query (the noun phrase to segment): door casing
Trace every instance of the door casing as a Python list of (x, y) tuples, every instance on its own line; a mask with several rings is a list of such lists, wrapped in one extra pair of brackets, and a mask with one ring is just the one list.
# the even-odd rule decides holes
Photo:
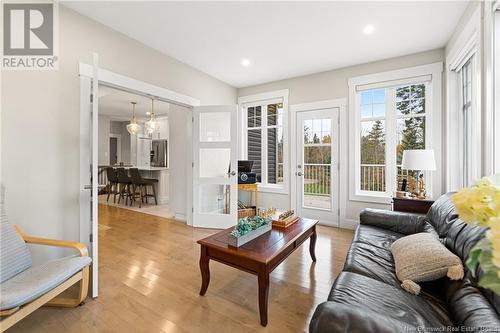
[[(200, 105), (200, 101), (194, 98), (138, 80), (101, 68), (81, 62), (79, 66), (80, 88), (80, 224), (80, 242), (86, 244), (89, 249), (93, 249), (94, 253), (98, 253), (98, 228), (97, 223), (90, 224), (92, 215), (97, 216), (97, 205), (91, 205), (91, 192), (83, 189), (89, 182), (89, 169), (92, 159), (96, 160), (97, 151), (92, 152), (95, 156), (91, 156), (89, 147), (92, 140), (96, 141), (98, 136), (92, 137), (92, 129), (90, 125), (92, 108), (91, 95), (98, 96), (98, 85), (109, 86), (116, 89), (150, 97), (154, 95), (156, 99), (190, 108)], [(192, 225), (192, 209), (186, 208), (186, 221), (188, 225)], [(192, 207), (192, 191), (186, 191), (186, 197), (187, 207)], [(98, 287), (98, 274), (96, 269), (92, 275), (92, 286)], [(91, 172), (97, 181), (97, 163), (93, 164)], [(191, 154), (187, 155), (186, 168), (191, 168), (192, 163)], [(186, 178), (186, 188), (192, 188), (191, 177)], [(92, 297), (98, 297), (98, 288), (92, 288)], [(93, 195), (97, 199), (97, 183), (92, 189)], [(98, 84), (93, 87), (91, 83), (94, 77), (97, 77)], [(98, 123), (96, 118), (93, 118), (93, 127), (97, 129)], [(94, 64), (98, 60), (98, 55), (94, 53)], [(97, 260), (93, 264), (98, 265)]]

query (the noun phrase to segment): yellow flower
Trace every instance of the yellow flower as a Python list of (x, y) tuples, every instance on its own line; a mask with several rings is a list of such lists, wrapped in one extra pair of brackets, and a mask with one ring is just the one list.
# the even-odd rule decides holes
[(462, 220), (463, 220), (467, 223), (476, 223), (482, 226), (488, 226), (491, 217), (500, 216), (500, 188), (496, 187), (487, 179), (483, 178), (470, 188), (464, 188), (452, 196), (452, 201), (454, 202), (456, 210)]

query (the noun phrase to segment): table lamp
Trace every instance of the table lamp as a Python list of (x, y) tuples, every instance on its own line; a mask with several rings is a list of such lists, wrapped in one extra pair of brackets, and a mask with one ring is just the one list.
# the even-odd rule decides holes
[(403, 153), (401, 168), (404, 170), (412, 170), (417, 171), (417, 181), (418, 193), (417, 197), (420, 199), (425, 199), (425, 194), (426, 194), (424, 177), (422, 171), (432, 171), (436, 170), (436, 166), (435, 162), (434, 151), (431, 149), (425, 149), (421, 150), (404, 150)]

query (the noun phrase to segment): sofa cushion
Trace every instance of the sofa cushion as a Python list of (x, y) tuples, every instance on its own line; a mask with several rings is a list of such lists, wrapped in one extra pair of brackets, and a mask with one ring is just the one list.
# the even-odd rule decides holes
[(457, 218), (450, 223), (448, 229), (447, 234), (445, 238), (445, 245), (453, 252), (457, 255), (464, 261), (468, 258), (468, 255), (472, 247), (480, 240), (485, 237), (487, 228), (481, 227), (475, 225), (467, 224), (463, 221), (461, 219)]
[(399, 286), (399, 282), (396, 276), (394, 262), (390, 248), (393, 242), (405, 235), (394, 232), (367, 225), (359, 225), (356, 231), (344, 265), (343, 270), (364, 275), (394, 286)]
[(88, 257), (70, 257), (51, 261), (42, 265), (34, 266), (22, 272), (0, 285), (1, 296), (0, 303), (0, 310), (4, 310), (14, 308), (25, 304), (41, 296), (59, 285), (86, 266), (90, 265), (91, 259)]
[(451, 225), (458, 216), (455, 210), (454, 205), (451, 200), (452, 192), (443, 195), (438, 198), (433, 204), (429, 210), (426, 216), (426, 221), (434, 227), (440, 238), (445, 238)]
[[(32, 259), (31, 254), (26, 244), (22, 238), (12, 225), (8, 221), (5, 210), (3, 200), (3, 194), (0, 194), (0, 284), (8, 280), (32, 266)], [(4, 190), (0, 189), (0, 193)]]
[(458, 280), (463, 278), (464, 272), (461, 259), (446, 248), (434, 235), (427, 233), (416, 233), (399, 239), (392, 244), (391, 248), (394, 258), (396, 269), (396, 274), (398, 278), (402, 283), (402, 287), (407, 291), (415, 294), (419, 294), (421, 288), (415, 283), (436, 280), (446, 276), (454, 280)]
[(342, 272), (337, 279), (329, 296), (328, 301), (346, 305), (364, 312), (369, 313), (375, 312), (383, 315), (394, 321), (402, 323), (406, 323), (408, 327), (439, 327), (452, 326), (453, 324), (446, 309), (442, 303), (429, 301), (428, 299), (407, 293), (398, 287), (392, 286), (365, 276), (349, 272)]
[(406, 332), (417, 332), (416, 328), (410, 326), (406, 323), (386, 316), (384, 312), (380, 311), (370, 311), (360, 307), (327, 301), (320, 304), (316, 309), (311, 320), (309, 327), (309, 332), (313, 333), (356, 332), (372, 332), (383, 333)]
[(457, 326), (470, 327), (483, 327), (485, 332), (492, 331), (496, 331), (491, 328), (500, 328), (499, 304), (498, 299), (492, 291), (488, 290), (483, 290), (477, 287), (474, 279), (468, 271), (465, 277), (462, 281), (448, 281), (445, 287), (447, 300), (449, 305), (449, 310), (454, 322)]

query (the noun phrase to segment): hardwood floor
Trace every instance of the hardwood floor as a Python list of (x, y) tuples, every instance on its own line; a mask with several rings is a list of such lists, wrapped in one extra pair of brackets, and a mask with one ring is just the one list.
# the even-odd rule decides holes
[(71, 309), (53, 308), (41, 308), (6, 332), (41, 332), (45, 333), (64, 332), (276, 332), (298, 332), (307, 331), (309, 321), (317, 304), (325, 301), (334, 280), (341, 270), (353, 233), (349, 230), (319, 226), (316, 247), (317, 264), (312, 264), (308, 249), (308, 244), (304, 244), (272, 272), (269, 299), (269, 324), (264, 328), (259, 323), (257, 277), (215, 262), (210, 262), (211, 276), (210, 287), (205, 296), (198, 296), (201, 280), (198, 263), (200, 248), (196, 241), (215, 232), (214, 230), (192, 228), (176, 221), (110, 206), (100, 205), (99, 210), (100, 222), (104, 227), (100, 228), (100, 296), (94, 300), (88, 299), (83, 306)]

